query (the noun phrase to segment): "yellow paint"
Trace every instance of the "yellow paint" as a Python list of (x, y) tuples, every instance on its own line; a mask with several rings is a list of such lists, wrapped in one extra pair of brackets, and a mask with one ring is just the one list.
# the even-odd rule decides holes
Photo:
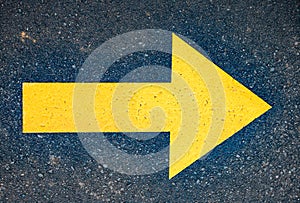
[(172, 50), (172, 83), (23, 83), (23, 133), (82, 132), (159, 132), (166, 131), (170, 132), (170, 147), (169, 178), (173, 177), (180, 172), (269, 109), (270, 106), (219, 68), (205, 57), (175, 35), (173, 35)]
[[(194, 69), (204, 79), (212, 100), (212, 109), (207, 108), (213, 114), (208, 118), (212, 119), (212, 123), (204, 122), (206, 128), (209, 124), (210, 129), (208, 133), (202, 133), (204, 129), (200, 122), (199, 130), (192, 145), (188, 148), (184, 149), (179, 146), (170, 145), (170, 157), (169, 178), (173, 177), (180, 172), (238, 131), (271, 108), (271, 106), (269, 105), (222, 70), (174, 34), (173, 37), (172, 52), (172, 68), (177, 70), (179, 65), (180, 70)], [(182, 153), (183, 155), (180, 160), (174, 161), (171, 160), (175, 153)], [(202, 109), (200, 107), (200, 119), (202, 115), (206, 117), (208, 115), (201, 113)], [(189, 77), (193, 78), (196, 74), (190, 74)], [(214, 71), (216, 71), (218, 76), (214, 75)], [(219, 81), (222, 87), (218, 86)], [(171, 140), (173, 136), (171, 131)], [(199, 98), (198, 102), (202, 100)]]
[(72, 110), (72, 102), (73, 92), (75, 85), (74, 83), (23, 83), (23, 132), (26, 133), (34, 132), (32, 133), (43, 132), (74, 132), (75, 127), (74, 122)]

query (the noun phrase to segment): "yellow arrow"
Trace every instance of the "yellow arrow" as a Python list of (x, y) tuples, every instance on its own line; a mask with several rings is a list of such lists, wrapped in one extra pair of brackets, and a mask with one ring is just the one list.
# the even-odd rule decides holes
[(23, 133), (83, 132), (170, 132), (170, 148), (169, 177), (170, 179), (259, 116), (271, 108), (269, 105), (231, 77), (202, 55), (174, 34), (172, 38), (172, 83), (23, 83)]

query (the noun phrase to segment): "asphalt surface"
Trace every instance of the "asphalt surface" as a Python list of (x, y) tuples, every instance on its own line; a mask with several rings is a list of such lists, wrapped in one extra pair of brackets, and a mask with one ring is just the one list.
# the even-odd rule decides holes
[[(299, 85), (300, 81), (299, 66), (299, 1), (235, 1), (230, 3), (215, 0), (205, 1), (175, 1), (146, 1), (103, 1), (99, 2), (85, 1), (68, 2), (56, 1), (5, 1), (0, 3), (0, 97), (0, 202), (7, 202), (300, 202), (299, 150), (300, 142), (299, 107), (300, 100)], [(22, 134), (22, 82), (74, 82), (80, 67), (91, 52), (108, 39), (123, 33), (135, 30), (149, 28), (169, 30), (190, 38), (206, 51), (212, 61), (271, 105), (272, 109), (219, 146), (204, 159), (197, 162), (169, 181), (167, 169), (151, 175), (137, 176), (130, 176), (117, 173), (101, 166), (86, 152), (76, 134)], [(111, 81), (119, 78), (112, 73), (107, 76)], [(161, 56), (163, 61), (168, 56)]]

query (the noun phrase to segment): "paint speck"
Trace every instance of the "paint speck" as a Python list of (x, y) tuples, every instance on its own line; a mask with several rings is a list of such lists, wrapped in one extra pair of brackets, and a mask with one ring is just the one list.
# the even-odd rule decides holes
[(23, 43), (25, 43), (25, 41), (26, 39), (32, 41), (34, 43), (36, 43), (38, 41), (30, 36), (28, 36), (30, 35), (25, 32), (23, 30), (20, 34), (20, 38)]

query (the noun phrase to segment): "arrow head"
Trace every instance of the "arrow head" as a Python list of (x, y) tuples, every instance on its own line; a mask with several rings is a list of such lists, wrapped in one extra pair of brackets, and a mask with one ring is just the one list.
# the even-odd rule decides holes
[[(187, 115), (195, 124), (199, 120), (199, 125), (195, 128), (181, 125), (179, 131), (175, 132), (171, 131), (169, 173), (170, 179), (210, 151), (264, 113), (272, 107), (244, 86), (222, 70), (203, 55), (173, 33), (172, 42), (172, 83), (176, 83), (176, 77), (179, 76), (185, 80), (193, 93), (190, 99), (195, 99), (198, 104), (198, 114)], [(184, 108), (182, 110), (182, 118), (187, 113)]]

